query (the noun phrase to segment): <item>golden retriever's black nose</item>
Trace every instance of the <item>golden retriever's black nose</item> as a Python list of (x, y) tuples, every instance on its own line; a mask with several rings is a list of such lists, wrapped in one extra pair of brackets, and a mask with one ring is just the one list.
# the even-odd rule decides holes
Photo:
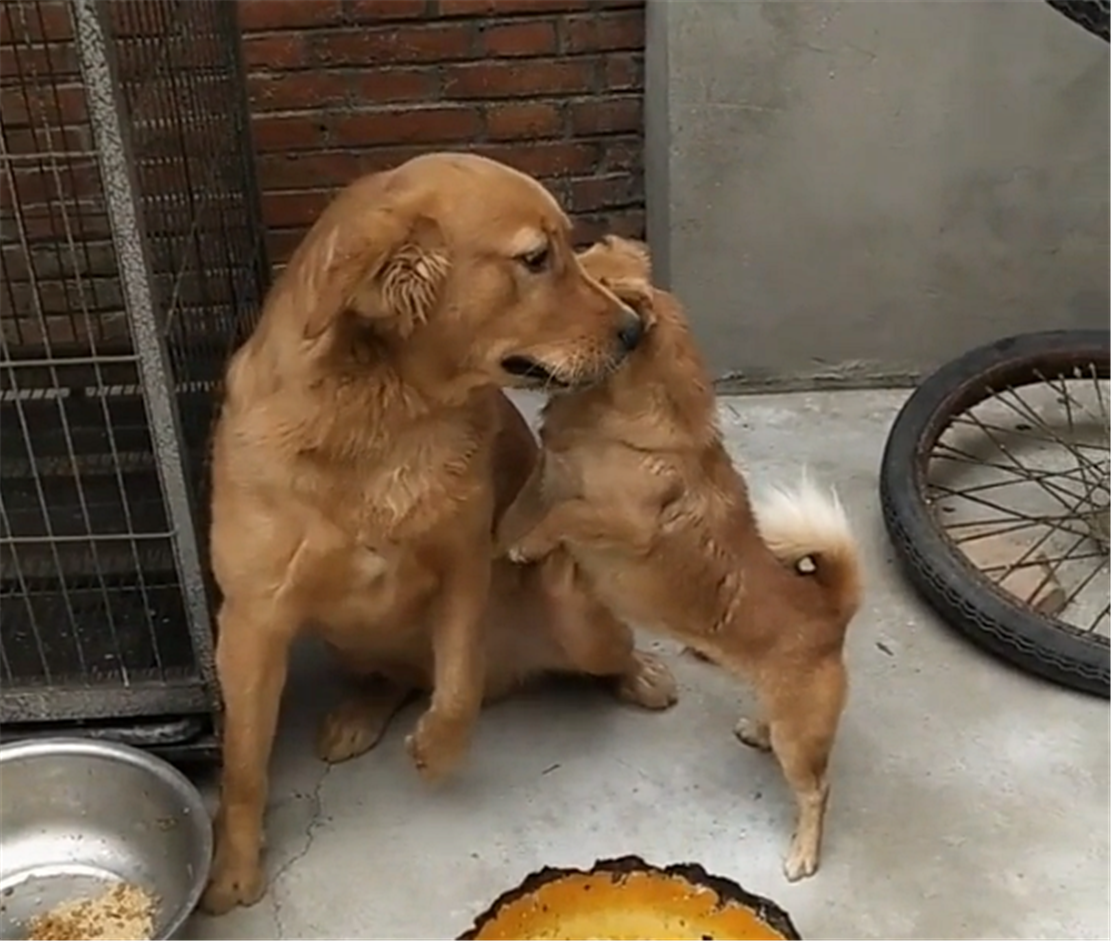
[(639, 344), (644, 334), (644, 325), (640, 316), (630, 309), (626, 308), (622, 315), (621, 326), (618, 331), (618, 340), (627, 352), (632, 352)]

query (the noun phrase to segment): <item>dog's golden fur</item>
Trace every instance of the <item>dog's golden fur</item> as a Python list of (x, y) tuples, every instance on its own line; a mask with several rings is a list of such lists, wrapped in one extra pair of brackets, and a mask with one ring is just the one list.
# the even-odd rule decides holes
[(498, 545), (518, 560), (545, 558), (548, 552), (570, 550), (580, 579), (619, 618), (671, 636), (753, 683), (765, 717), (738, 725), (737, 734), (750, 745), (774, 750), (798, 803), (798, 821), (784, 871), (792, 881), (816, 871), (828, 789), (827, 763), (847, 692), (842, 650), (847, 626), (859, 606), (861, 591), (857, 549), (838, 501), (807, 483), (797, 490), (781, 491), (753, 507), (742, 475), (735, 469), (720, 439), (711, 384), (676, 298), (651, 286), (650, 258), (641, 244), (610, 238), (579, 256), (588, 272), (640, 310), (648, 325), (644, 339), (621, 368), (592, 388), (553, 397), (543, 410), (542, 459), (516, 501), (501, 520)]
[(224, 701), (223, 774), (213, 870), (203, 904), (213, 913), (258, 900), (265, 886), (259, 860), (269, 758), (291, 643), (300, 630), (312, 627), (361, 680), (358, 691), (325, 718), (317, 748), (324, 760), (343, 760), (369, 749), (412, 689), (431, 690), (431, 703), (405, 744), (418, 768), (430, 778), (450, 771), (464, 754), (479, 705), (540, 672), (561, 671), (612, 677), (620, 694), (645, 707), (662, 708), (674, 701), (674, 682), (660, 662), (634, 650), (631, 632), (577, 586), (570, 557), (556, 553), (537, 566), (492, 560), (494, 527), (536, 464), (537, 447), (527, 427), (499, 387), (517, 385), (569, 386), (596, 381), (620, 363), (643, 329), (638, 316), (585, 272), (571, 249), (568, 220), (541, 185), (508, 167), (479, 158), (438, 153), (357, 181), (335, 198), (301, 244), (269, 295), (258, 327), (229, 365), (213, 450), (212, 561), (223, 599), (218, 616), (217, 667)]

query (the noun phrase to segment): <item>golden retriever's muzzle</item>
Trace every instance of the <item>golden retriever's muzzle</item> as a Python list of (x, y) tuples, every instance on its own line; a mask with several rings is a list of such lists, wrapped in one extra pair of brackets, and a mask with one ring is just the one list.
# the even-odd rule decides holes
[(557, 366), (533, 356), (521, 354), (506, 357), (501, 363), (501, 368), (521, 385), (552, 391), (584, 387), (599, 381), (619, 366), (630, 353), (637, 348), (644, 335), (645, 325), (641, 316), (628, 306), (623, 305), (609, 354), (593, 362), (569, 361)]

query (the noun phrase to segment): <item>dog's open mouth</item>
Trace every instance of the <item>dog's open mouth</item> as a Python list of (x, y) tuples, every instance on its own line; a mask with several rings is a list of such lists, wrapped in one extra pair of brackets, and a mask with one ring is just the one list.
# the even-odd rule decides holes
[(568, 388), (569, 383), (557, 376), (542, 364), (526, 356), (513, 355), (503, 359), (500, 367), (508, 374), (524, 381), (531, 386), (551, 388)]

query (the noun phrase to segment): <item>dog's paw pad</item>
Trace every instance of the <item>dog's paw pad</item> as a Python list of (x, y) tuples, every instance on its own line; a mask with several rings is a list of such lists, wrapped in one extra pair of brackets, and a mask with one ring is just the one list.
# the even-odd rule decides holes
[(796, 882), (814, 875), (818, 869), (818, 854), (816, 849), (799, 845), (796, 840), (792, 845), (783, 867), (784, 875), (789, 882)]
[(261, 868), (257, 867), (241, 872), (218, 872), (210, 879), (200, 902), (201, 909), (211, 915), (221, 915), (238, 906), (249, 906), (255, 904), (262, 896), (265, 890), (265, 881)]
[(418, 772), (427, 780), (434, 781), (446, 776), (459, 764), (468, 748), (469, 742), (468, 730), (463, 723), (443, 719), (438, 715), (430, 712), (421, 717), (414, 732), (405, 739), (405, 747)]
[(740, 718), (734, 729), (734, 734), (739, 741), (747, 746), (763, 751), (771, 751), (770, 731), (769, 726), (764, 722), (747, 718)]
[(632, 673), (621, 680), (619, 687), (619, 695), (625, 700), (646, 709), (661, 710), (668, 708), (676, 703), (678, 699), (677, 683), (669, 667), (658, 657), (638, 650), (634, 655), (636, 662), (636, 668)]
[(382, 719), (360, 703), (352, 702), (342, 704), (326, 715), (321, 725), (316, 744), (316, 753), (321, 760), (331, 763), (338, 763), (361, 755), (373, 747), (380, 739), (386, 724)]

